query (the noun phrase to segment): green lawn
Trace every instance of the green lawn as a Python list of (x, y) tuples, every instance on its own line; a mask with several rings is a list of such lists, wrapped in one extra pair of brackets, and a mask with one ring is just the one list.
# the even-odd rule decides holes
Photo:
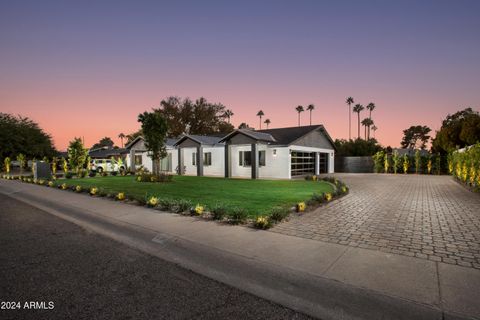
[(69, 185), (80, 185), (84, 187), (96, 187), (101, 188), (110, 193), (125, 192), (129, 196), (143, 197), (153, 195), (163, 198), (179, 200), (180, 199), (190, 200), (193, 204), (200, 203), (209, 207), (219, 203), (234, 207), (244, 207), (252, 216), (266, 213), (275, 206), (290, 205), (310, 199), (313, 193), (333, 192), (333, 187), (324, 181), (286, 180), (267, 180), (231, 179), (204, 177), (174, 176), (173, 182), (165, 183), (159, 183), (137, 182), (133, 176), (124, 177), (101, 177), (77, 179), (67, 179), (59, 181), (59, 183), (65, 182)]

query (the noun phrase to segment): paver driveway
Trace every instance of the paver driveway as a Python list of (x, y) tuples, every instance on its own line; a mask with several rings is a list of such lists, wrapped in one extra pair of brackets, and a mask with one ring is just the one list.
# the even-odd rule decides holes
[(360, 174), (335, 174), (338, 178), (344, 181), (350, 188), (350, 193), (346, 196), (314, 211), (292, 217), (286, 222), (276, 226), (270, 231), (301, 237), (383, 251), (480, 269), (480, 196), (465, 189), (447, 176)]

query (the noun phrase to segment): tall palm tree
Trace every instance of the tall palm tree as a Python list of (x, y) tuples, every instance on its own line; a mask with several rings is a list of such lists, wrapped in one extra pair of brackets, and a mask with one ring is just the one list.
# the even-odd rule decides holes
[(371, 132), (370, 130), (373, 125), (374, 125), (374, 121), (370, 118), (366, 118), (368, 119), (367, 123), (368, 127), (368, 132), (367, 136), (369, 141), (371, 137), (370, 131)]
[(348, 97), (346, 100), (347, 106), (348, 104), (349, 114), (349, 140), (351, 140), (351, 104), (355, 103), (354, 102), (354, 99), (352, 97)]
[(312, 112), (315, 108), (316, 107), (312, 104), (310, 104), (309, 106), (308, 104), (306, 111), (307, 109), (310, 113), (310, 125), (312, 125)]
[(271, 123), (270, 119), (266, 119), (264, 122), (266, 125), (268, 130), (269, 127), (270, 122)]
[(260, 119), (259, 121), (260, 125), (259, 126), (261, 131), (262, 116), (264, 116), (264, 112), (261, 110), (260, 109), (257, 113), (257, 117), (258, 115)]
[(360, 104), (356, 104), (353, 108), (353, 112), (357, 113), (358, 115), (358, 134), (357, 138), (360, 139), (360, 113), (363, 109), (364, 111), (364, 106)]
[(123, 149), (124, 145), (123, 140), (126, 136), (124, 133), (120, 133), (118, 136), (118, 138), (122, 139), (121, 140), (121, 144)]
[(373, 125), (371, 129), (373, 130), (373, 137), (375, 140), (375, 133), (377, 129), (378, 131), (378, 127), (375, 125)]
[(230, 123), (230, 121), (231, 117), (235, 114), (230, 110), (228, 109), (224, 112), (224, 116), (228, 119), (228, 123)]
[[(369, 110), (369, 119), (372, 119), (372, 112), (376, 107), (376, 105), (374, 103), (370, 102), (366, 107), (367, 110)], [(370, 138), (370, 128), (372, 124), (373, 126), (373, 122), (368, 128), (368, 135)]]
[[(366, 118), (362, 120), (362, 124), (365, 128), (365, 140), (369, 140), (370, 138), (370, 134), (369, 127), (373, 125), (373, 121), (369, 118)], [(367, 128), (368, 130), (368, 135), (367, 132)]]
[(368, 122), (368, 118), (366, 118), (361, 121), (362, 126), (364, 126), (364, 139), (367, 140), (367, 132)]
[(304, 107), (300, 105), (295, 108), (298, 113), (298, 126), (300, 126), (300, 116), (301, 112), (304, 112)]

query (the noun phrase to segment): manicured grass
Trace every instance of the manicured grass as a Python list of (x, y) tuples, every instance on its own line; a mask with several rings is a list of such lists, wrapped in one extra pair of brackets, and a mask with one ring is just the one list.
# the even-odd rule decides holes
[(240, 207), (246, 209), (251, 216), (268, 213), (272, 208), (277, 206), (292, 205), (310, 199), (313, 193), (333, 192), (332, 186), (324, 181), (286, 180), (267, 180), (231, 179), (204, 177), (174, 176), (173, 181), (168, 183), (153, 183), (136, 181), (134, 176), (127, 176), (123, 177), (101, 177), (77, 179), (66, 179), (57, 182), (61, 183), (65, 182), (69, 185), (80, 185), (86, 188), (95, 186), (111, 193), (125, 192), (128, 196), (143, 197), (153, 195), (161, 198), (190, 200), (193, 204), (197, 203), (211, 207), (218, 203), (224, 204), (233, 207)]

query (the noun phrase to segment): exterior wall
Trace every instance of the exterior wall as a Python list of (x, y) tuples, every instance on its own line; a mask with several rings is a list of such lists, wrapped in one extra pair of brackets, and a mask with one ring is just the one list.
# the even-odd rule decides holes
[(311, 147), (323, 149), (334, 149), (333, 145), (323, 132), (319, 129), (313, 131), (302, 137), (293, 142), (292, 145), (299, 146)]
[[(259, 178), (288, 179), (290, 178), (290, 168), (289, 149), (286, 147), (271, 147), (264, 144), (258, 144), (258, 151), (266, 151), (265, 166), (259, 166)], [(231, 145), (231, 163), (232, 177), (251, 178), (251, 166), (239, 166), (239, 151), (251, 151), (251, 144), (247, 145)], [(274, 148), (276, 151), (276, 156), (273, 155)]]
[[(137, 151), (136, 155), (142, 155), (142, 164), (144, 168), (151, 172), (153, 168), (153, 164), (152, 159), (148, 156), (148, 152), (144, 151), (140, 153), (140, 152)], [(171, 148), (167, 148), (167, 153), (172, 154), (172, 164), (170, 173), (174, 173), (178, 163), (178, 152), (177, 150), (170, 147)], [(128, 167), (130, 163), (130, 154), (128, 153), (125, 158), (125, 163), (126, 163)]]
[[(203, 168), (204, 176), (224, 176), (224, 146), (219, 146), (215, 147), (203, 147), (203, 153), (212, 152), (212, 165), (208, 166), (204, 165)], [(185, 170), (185, 175), (196, 176), (197, 174), (197, 166), (192, 165), (192, 154), (197, 152), (197, 148), (189, 147), (187, 148), (182, 148)], [(177, 154), (175, 158), (176, 163), (178, 163), (178, 150), (176, 150)]]
[(336, 157), (335, 162), (335, 172), (356, 173), (370, 173), (374, 172), (374, 162), (371, 156), (366, 157)]
[[(296, 145), (292, 145), (288, 148), (291, 150), (309, 152), (329, 153), (328, 168), (328, 173), (334, 173), (335, 171), (335, 167), (334, 163), (335, 157), (334, 149), (324, 148), (307, 147), (303, 146)], [(289, 170), (290, 172), (290, 167)]]

